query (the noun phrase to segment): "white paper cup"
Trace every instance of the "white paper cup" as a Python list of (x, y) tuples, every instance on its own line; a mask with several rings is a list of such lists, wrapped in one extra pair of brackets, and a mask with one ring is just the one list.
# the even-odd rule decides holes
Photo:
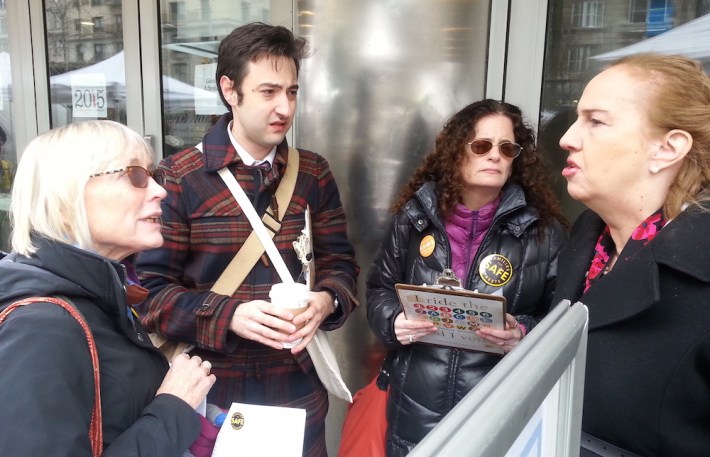
[[(308, 299), (309, 289), (305, 284), (299, 283), (278, 283), (272, 285), (269, 295), (272, 304), (279, 306), (290, 311), (294, 314), (294, 318), (305, 311), (308, 305)], [(302, 338), (290, 343), (283, 343), (284, 348), (292, 348), (301, 342)], [(301, 329), (305, 324), (305, 322), (297, 326), (297, 330)]]

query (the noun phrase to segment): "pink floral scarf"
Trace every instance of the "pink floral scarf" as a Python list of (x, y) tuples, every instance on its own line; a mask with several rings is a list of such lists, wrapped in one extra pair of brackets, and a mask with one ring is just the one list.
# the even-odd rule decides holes
[[(625, 261), (632, 257), (640, 249), (654, 239), (667, 222), (660, 209), (640, 224), (634, 231), (625, 246), (616, 263)], [(615, 251), (615, 245), (610, 234), (609, 228), (607, 225), (599, 238), (595, 247), (595, 254), (587, 274), (585, 286), (585, 293), (593, 283), (604, 275), (606, 267)]]

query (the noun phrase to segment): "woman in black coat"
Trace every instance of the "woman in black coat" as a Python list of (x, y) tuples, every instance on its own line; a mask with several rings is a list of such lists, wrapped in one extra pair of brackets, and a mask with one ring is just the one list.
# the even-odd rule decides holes
[[(102, 417), (102, 443), (97, 443), (104, 456), (181, 457), (198, 435), (202, 426), (196, 410), (215, 381), (208, 362), (184, 354), (172, 360), (172, 369), (163, 355), (153, 346), (131, 306), (148, 293), (130, 281), (122, 261), (139, 250), (161, 246), (160, 203), (166, 192), (151, 178), (152, 152), (141, 136), (118, 123), (107, 121), (89, 121), (70, 125), (45, 133), (30, 143), (21, 157), (11, 201), (13, 252), (0, 261), (0, 311), (19, 300), (31, 297), (57, 297), (68, 301), (82, 314), (94, 339), (97, 349)], [(0, 425), (0, 448), (4, 457), (51, 456), (81, 457), (93, 455), (90, 426), (95, 399), (94, 371), (86, 336), (77, 321), (63, 308), (36, 300), (12, 311), (0, 326)]]
[[(452, 268), (466, 289), (506, 296), (508, 313), (505, 330), (481, 329), (478, 334), (509, 352), (549, 310), (555, 285), (558, 252), (565, 238), (558, 204), (547, 186), (531, 129), (524, 125), (520, 110), (511, 104), (485, 99), (468, 106), (450, 118), (437, 138), (435, 150), (427, 156), (399, 197), (390, 231), (378, 252), (367, 281), (368, 320), (373, 331), (391, 352), (393, 363), (387, 409), (388, 426), (386, 450), (388, 456), (406, 455), (501, 359), (501, 355), (416, 343), (423, 336), (436, 330), (432, 323), (405, 319), (395, 291), (395, 284), (433, 284), (437, 275)], [(512, 276), (496, 278), (489, 271), (494, 259), (507, 263)]]
[(570, 195), (591, 208), (576, 220), (569, 243), (560, 255), (556, 300), (580, 301), (589, 307), (589, 331), (583, 417), (582, 456), (628, 455), (697, 457), (710, 455), (710, 238), (710, 187), (710, 80), (699, 64), (683, 57), (647, 54), (624, 58), (596, 76), (587, 86), (578, 104), (578, 118), (560, 141), (561, 146), (570, 153), (564, 173)]

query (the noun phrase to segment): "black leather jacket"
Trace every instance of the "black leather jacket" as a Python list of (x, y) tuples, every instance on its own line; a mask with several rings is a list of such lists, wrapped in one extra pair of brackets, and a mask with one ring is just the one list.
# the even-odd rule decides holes
[[(451, 268), (451, 251), (443, 221), (437, 216), (437, 199), (434, 183), (426, 183), (394, 218), (388, 236), (381, 245), (367, 280), (367, 296), (368, 318), (371, 328), (388, 349), (398, 351), (393, 363), (387, 412), (389, 425), (387, 437), (387, 456), (406, 455), (493, 367), (502, 357), (497, 355), (421, 344), (401, 346), (394, 335), (394, 319), (402, 312), (394, 287), (395, 283), (433, 284), (437, 275), (446, 268)], [(558, 253), (566, 238), (564, 228), (557, 222), (546, 227), (543, 236), (539, 236), (537, 210), (526, 205), (524, 192), (519, 185), (512, 183), (505, 187), (494, 220), (475, 257), (467, 279), (461, 279), (465, 288), (491, 294), (500, 288), (507, 301), (507, 310), (530, 331), (549, 310), (556, 281)], [(501, 287), (491, 286), (482, 280), (477, 269), (480, 260), (491, 254), (503, 254), (513, 265), (513, 277)], [(433, 235), (435, 242), (434, 252), (427, 257), (420, 256), (420, 242), (426, 235)]]

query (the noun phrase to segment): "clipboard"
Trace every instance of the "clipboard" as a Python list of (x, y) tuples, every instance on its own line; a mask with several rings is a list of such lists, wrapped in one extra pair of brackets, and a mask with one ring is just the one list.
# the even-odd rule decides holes
[(505, 329), (506, 299), (502, 296), (469, 291), (456, 286), (426, 285), (419, 286), (406, 284), (395, 284), (395, 288), (406, 318), (412, 320), (428, 320), (436, 325), (438, 332), (420, 338), (415, 342), (475, 351), (479, 351), (504, 355), (502, 348), (476, 335), (475, 330), (484, 327)]

